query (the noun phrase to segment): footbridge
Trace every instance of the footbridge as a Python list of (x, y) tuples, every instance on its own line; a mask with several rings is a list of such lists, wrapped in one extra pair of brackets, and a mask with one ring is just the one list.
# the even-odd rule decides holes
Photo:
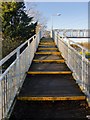
[(72, 29), (64, 30), (66, 29), (60, 30), (56, 29), (50, 32), (50, 37), (45, 37), (45, 34), (42, 28), (38, 33), (29, 39), (0, 61), (0, 71), (1, 69), (0, 78), (0, 119), (19, 120), (31, 119), (35, 119), (46, 118), (44, 119), (53, 118), (63, 118), (65, 119), (70, 118), (75, 119), (73, 118), (89, 119), (90, 117), (90, 77), (89, 70), (90, 72), (89, 50), (83, 47), (79, 44), (76, 42), (72, 41), (71, 37), (72, 38), (88, 38), (88, 30), (70, 30)]

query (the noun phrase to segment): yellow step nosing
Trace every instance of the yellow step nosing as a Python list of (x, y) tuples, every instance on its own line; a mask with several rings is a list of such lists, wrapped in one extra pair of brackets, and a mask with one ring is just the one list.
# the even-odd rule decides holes
[(86, 100), (86, 96), (67, 96), (57, 97), (59, 96), (55, 97), (48, 97), (44, 96), (46, 97), (17, 97), (17, 100), (21, 100), (25, 101), (23, 100), (32, 101), (47, 101), (45, 100), (49, 101), (53, 101), (51, 100), (55, 101), (59, 101), (72, 100)]
[(37, 52), (34, 54), (52, 54), (57, 55), (61, 55), (61, 53), (59, 52)]
[(40, 43), (54, 43), (55, 45), (55, 42), (53, 41), (40, 41)]
[(48, 45), (44, 44), (39, 44), (39, 46), (57, 46), (54, 44), (46, 44)]
[(35, 74), (72, 74), (72, 72), (70, 71), (28, 71), (27, 74), (32, 74), (30, 75)]
[(58, 50), (58, 48), (38, 48), (38, 50)]
[(55, 45), (55, 42), (53, 41), (40, 41), (40, 43), (54, 43)]
[(38, 45), (55, 45), (55, 43), (41, 43)]
[(55, 42), (53, 41), (40, 41), (40, 43), (54, 43), (55, 45)]
[(40, 43), (53, 43), (51, 42), (55, 43), (55, 42), (51, 40), (49, 41), (40, 41)]
[(46, 62), (50, 63), (51, 62), (64, 63), (66, 61), (64, 59), (58, 60), (44, 60), (34, 59), (33, 62)]

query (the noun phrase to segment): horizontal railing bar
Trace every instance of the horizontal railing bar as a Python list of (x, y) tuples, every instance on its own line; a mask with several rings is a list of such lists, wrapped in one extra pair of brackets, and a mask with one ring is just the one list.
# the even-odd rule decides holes
[[(75, 44), (82, 49), (86, 51), (90, 52), (90, 50), (89, 50), (86, 48), (75, 42), (69, 38), (68, 38), (65, 36), (63, 37), (67, 39), (71, 42)], [(61, 41), (65, 42), (62, 40), (61, 40)], [(59, 35), (58, 37), (60, 37)], [(66, 42), (65, 43), (66, 45)]]
[(54, 29), (55, 31), (58, 30), (62, 31), (63, 30), (69, 30), (67, 31), (71, 30), (69, 31), (73, 30), (71, 31), (76, 30), (79, 31), (77, 30), (84, 31), (82, 30), (86, 31), (89, 31), (90, 29)]
[(8, 55), (0, 61), (0, 66), (1, 66), (12, 56), (17, 52), (16, 49)]
[[(75, 49), (71, 46), (68, 47), (80, 56), (82, 57), (82, 55), (78, 52), (77, 51), (76, 49)], [(62, 41), (67, 47), (68, 45), (68, 44), (60, 38), (59, 37), (60, 41)], [(87, 60), (87, 59), (86, 58), (86, 60)]]
[(35, 35), (33, 36), (25, 42), (18, 47), (13, 51), (0, 61), (0, 66), (1, 66), (10, 58), (16, 53), (17, 53), (17, 51), (21, 49), (27, 42), (28, 44), (28, 40), (29, 41), (35, 36), (37, 35)]
[[(5, 71), (2, 75), (1, 77), (0, 75), (0, 82), (6, 74), (7, 74), (10, 69), (17, 61), (17, 58)], [(26, 48), (20, 55), (21, 57), (22, 55), (28, 47), (26, 47)]]
[(17, 61), (16, 59), (5, 71), (0, 77), (0, 81), (4, 78), (10, 69), (11, 67), (12, 69), (12, 67)]
[(74, 43), (79, 47), (84, 50), (90, 52), (90, 50), (89, 50), (86, 48), (77, 43), (72, 40), (68, 38), (67, 38), (70, 42)]

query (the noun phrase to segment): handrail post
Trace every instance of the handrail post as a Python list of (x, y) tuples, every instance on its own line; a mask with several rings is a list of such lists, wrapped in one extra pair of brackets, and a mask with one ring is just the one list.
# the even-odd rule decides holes
[[(3, 116), (3, 112), (2, 105), (3, 104), (2, 101), (2, 81), (0, 81), (0, 120), (1, 120)], [(0, 77), (2, 74), (2, 67), (0, 67)]]
[(51, 30), (51, 38), (55, 39), (54, 36), (55, 38), (54, 33), (56, 31), (52, 30)]
[(28, 40), (28, 65), (30, 65), (30, 40)]
[(80, 30), (78, 30), (78, 37), (80, 37)]
[(58, 47), (58, 42), (59, 32), (57, 30), (57, 35), (56, 44)]
[(51, 37), (52, 39), (52, 29), (50, 35)]
[[(2, 83), (1, 82), (3, 81), (0, 81), (0, 120), (2, 119)], [(2, 58), (2, 34), (0, 34), (0, 61)], [(2, 67), (0, 65), (0, 77), (2, 74)]]
[(85, 34), (85, 30), (83, 30), (82, 33), (82, 37), (86, 37), (83, 35)]
[(3, 116), (2, 103), (2, 84), (0, 80), (0, 120), (1, 120)]
[(38, 46), (39, 42), (42, 36), (41, 30), (39, 33), (38, 41), (37, 48)]
[(70, 45), (70, 40), (68, 38), (68, 57), (67, 62), (70, 67), (69, 58), (69, 53), (70, 55), (69, 51)]
[(41, 34), (41, 30), (39, 33), (39, 40), (40, 40), (42, 35)]
[(84, 68), (85, 70), (84, 65), (85, 53), (84, 49), (82, 47), (82, 80), (83, 86), (82, 86), (84, 91), (85, 87), (85, 85), (84, 82), (85, 84), (84, 77)]
[(17, 57), (16, 55), (17, 59), (16, 57), (17, 60), (16, 65), (16, 69), (17, 73), (16, 71), (17, 81), (17, 86), (19, 86), (15, 88), (18, 90), (20, 86), (20, 57), (19, 59), (20, 55), (20, 49), (18, 49), (17, 52)]
[(33, 47), (34, 50), (34, 54), (36, 50), (36, 45), (37, 47), (36, 42), (37, 41), (34, 41), (34, 35), (33, 38), (32, 38), (34, 42), (34, 49)]

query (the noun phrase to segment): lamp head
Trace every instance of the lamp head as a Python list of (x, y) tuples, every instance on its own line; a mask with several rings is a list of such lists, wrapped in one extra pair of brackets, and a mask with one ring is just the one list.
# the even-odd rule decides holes
[(60, 16), (62, 14), (58, 13), (57, 12), (57, 16)]

